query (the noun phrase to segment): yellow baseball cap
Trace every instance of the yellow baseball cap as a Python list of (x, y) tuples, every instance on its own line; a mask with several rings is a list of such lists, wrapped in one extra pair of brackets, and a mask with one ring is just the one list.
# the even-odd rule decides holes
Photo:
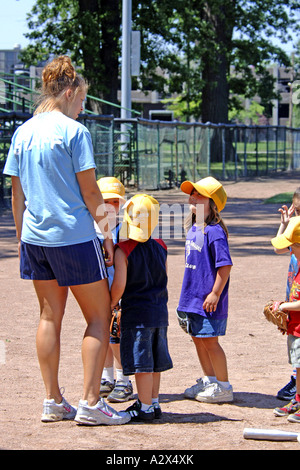
[(287, 248), (288, 247), (296, 243), (300, 243), (300, 216), (296, 216), (291, 218), (284, 232), (280, 235), (272, 239), (271, 240), (272, 245), (277, 249)]
[(120, 231), (120, 238), (128, 238), (142, 243), (148, 240), (153, 232), (159, 220), (159, 204), (157, 200), (146, 194), (137, 194), (127, 201), (123, 207), (124, 211), (124, 217)]
[(212, 199), (215, 203), (219, 212), (223, 210), (226, 204), (227, 200), (227, 195), (221, 183), (213, 177), (209, 176), (209, 177), (204, 178), (195, 183), (188, 181), (184, 181), (181, 185), (181, 190), (187, 194), (191, 194), (193, 187), (201, 195)]
[(101, 177), (97, 182), (103, 197), (103, 199), (112, 199), (116, 198), (120, 199), (120, 202), (124, 203), (127, 201), (124, 199), (125, 193), (125, 188), (124, 186), (117, 178), (113, 177)]

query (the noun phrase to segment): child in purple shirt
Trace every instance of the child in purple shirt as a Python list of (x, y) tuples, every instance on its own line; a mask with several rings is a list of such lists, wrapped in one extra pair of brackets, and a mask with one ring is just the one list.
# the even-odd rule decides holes
[(227, 196), (223, 186), (215, 179), (210, 176), (195, 183), (187, 181), (182, 183), (181, 190), (189, 195), (189, 202), (191, 210), (191, 226), (187, 232), (185, 251), (185, 270), (177, 313), (180, 324), (192, 337), (204, 375), (195, 385), (186, 389), (184, 393), (186, 398), (194, 398), (200, 402), (216, 403), (233, 401), (233, 394), (232, 387), (228, 380), (228, 374), (226, 356), (218, 340), (219, 336), (225, 335), (228, 315), (228, 295), (229, 279), (232, 263), (228, 245), (228, 233), (226, 227), (219, 214), (226, 204)]

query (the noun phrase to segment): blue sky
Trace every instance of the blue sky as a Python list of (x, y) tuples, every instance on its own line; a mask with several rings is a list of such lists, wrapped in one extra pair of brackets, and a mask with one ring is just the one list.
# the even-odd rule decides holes
[(26, 15), (31, 9), (35, 2), (35, 0), (0, 0), (0, 16), (1, 20), (0, 27), (0, 49), (13, 49), (16, 44), (20, 44), (23, 49), (28, 44), (28, 40), (22, 35), (27, 32), (28, 32), (26, 20)]
[[(0, 49), (13, 49), (16, 44), (20, 44), (22, 48), (26, 47), (28, 40), (22, 35), (27, 32), (28, 32), (26, 20), (26, 15), (35, 3), (35, 0), (0, 0), (0, 41)], [(282, 46), (287, 52), (291, 52), (293, 49), (292, 44), (282, 45)]]

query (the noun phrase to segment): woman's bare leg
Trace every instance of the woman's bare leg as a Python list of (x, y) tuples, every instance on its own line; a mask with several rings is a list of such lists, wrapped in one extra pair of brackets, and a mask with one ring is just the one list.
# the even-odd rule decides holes
[(110, 310), (110, 295), (108, 287), (107, 278), (106, 279), (93, 283), (76, 286), (71, 286), (70, 288), (82, 311), (87, 323), (87, 327), (84, 336), (82, 346), (82, 357), (84, 372), (84, 380), (83, 399), (88, 401), (89, 406), (95, 405), (99, 401), (100, 384), (109, 342), (109, 329), (111, 313)]
[(60, 340), (61, 326), (68, 294), (68, 288), (59, 286), (56, 280), (51, 280), (47, 281), (33, 281), (40, 306), (40, 320), (36, 337), (36, 341), (37, 353), (41, 371), (46, 390), (46, 399), (55, 399), (56, 403), (60, 403), (62, 398), (59, 387), (58, 376), (60, 353)]

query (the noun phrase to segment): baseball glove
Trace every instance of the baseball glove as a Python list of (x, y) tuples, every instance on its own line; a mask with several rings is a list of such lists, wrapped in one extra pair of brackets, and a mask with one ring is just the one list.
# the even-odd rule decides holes
[(265, 306), (263, 312), (267, 320), (272, 323), (276, 325), (281, 332), (284, 333), (287, 331), (287, 327), (288, 321), (289, 320), (288, 313), (281, 310), (280, 309), (280, 305), (284, 302), (280, 302), (271, 300)]
[(176, 308), (176, 313), (179, 325), (182, 328), (185, 333), (189, 333), (189, 322), (188, 317), (186, 314), (186, 313), (179, 311)]
[(120, 337), (121, 327), (120, 329), (121, 315), (121, 309), (118, 309), (114, 308), (112, 312), (112, 318), (110, 326), (110, 334), (111, 336), (119, 338)]

